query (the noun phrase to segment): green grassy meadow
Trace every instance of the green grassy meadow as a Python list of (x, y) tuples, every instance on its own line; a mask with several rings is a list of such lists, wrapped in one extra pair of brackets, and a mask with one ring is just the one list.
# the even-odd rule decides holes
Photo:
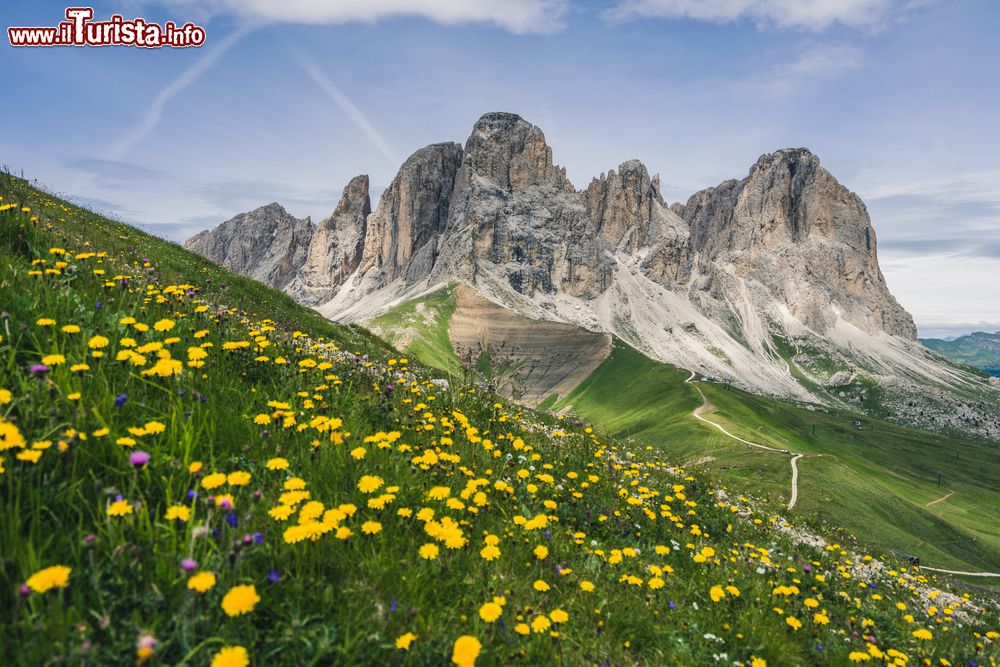
[[(232, 275), (176, 246), (66, 203), (6, 174), (0, 178), (0, 572), (0, 664), (7, 665), (502, 665), (726, 665), (997, 664), (1000, 615), (996, 600), (889, 560), (883, 566), (828, 530), (831, 545), (814, 547), (786, 531), (778, 481), (732, 479), (689, 471), (680, 465), (714, 440), (684, 414), (698, 404), (675, 368), (640, 362), (623, 347), (598, 371), (612, 378), (642, 377), (617, 397), (594, 378), (567, 399), (579, 413), (624, 435), (624, 440), (574, 418), (531, 411), (469, 385), (437, 389), (428, 370), (359, 328), (332, 324), (273, 290)], [(722, 416), (753, 429), (745, 414), (767, 408), (708, 389)], [(796, 437), (800, 417), (771, 417), (775, 439)], [(611, 420), (626, 394), (634, 400), (634, 423)], [(687, 450), (659, 437), (686, 433)], [(803, 515), (820, 494), (803, 489)], [(969, 476), (967, 495), (990, 474), (985, 463), (983, 477)], [(923, 469), (916, 463), (899, 474), (917, 477)]]
[(406, 331), (408, 336), (412, 336), (406, 345), (401, 345), (399, 350), (417, 358), (430, 367), (441, 369), (453, 376), (461, 376), (463, 367), (461, 361), (456, 354), (448, 334), (448, 322), (455, 309), (454, 288), (443, 288), (429, 294), (403, 303), (373, 320), (372, 327), (382, 329), (399, 338), (400, 332)]
[[(996, 508), (1000, 506), (1000, 447), (908, 428), (844, 411), (811, 410), (793, 404), (710, 383), (698, 383), (715, 410), (705, 416), (745, 440), (805, 454), (799, 462), (799, 501), (789, 515), (810, 525), (841, 529), (872, 548), (920, 556), (924, 564), (949, 569), (1000, 572), (1000, 525), (996, 521)], [(671, 458), (704, 470), (736, 488), (748, 488), (771, 497), (777, 503), (788, 501), (791, 474), (787, 456), (748, 447), (691, 418), (689, 413), (702, 402), (692, 386), (683, 384), (689, 373), (655, 362), (619, 343), (611, 358), (556, 407), (569, 407), (617, 436), (661, 445)], [(947, 500), (928, 506), (930, 502), (951, 493)]]

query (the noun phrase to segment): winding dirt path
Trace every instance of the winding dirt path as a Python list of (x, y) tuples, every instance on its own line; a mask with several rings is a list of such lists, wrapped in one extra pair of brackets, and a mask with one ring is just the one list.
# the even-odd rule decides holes
[(1000, 577), (1000, 573), (982, 572), (977, 572), (957, 571), (930, 567), (921, 565), (918, 569), (943, 573), (967, 576), (980, 577)]
[(943, 501), (952, 496), (955, 492), (950, 492), (942, 497), (932, 501), (926, 504), (927, 507), (934, 505)]
[[(796, 504), (798, 496), (798, 471), (797, 462), (805, 455), (748, 441), (731, 433), (722, 426), (705, 418), (702, 414), (713, 407), (701, 389), (697, 384), (693, 384), (703, 403), (692, 412), (692, 416), (718, 430), (730, 438), (750, 446), (773, 452), (791, 455), (790, 463), (792, 471), (791, 486), (791, 494), (787, 509), (791, 510)], [(974, 577), (1000, 577), (1000, 573), (959, 571), (923, 566), (919, 569), (942, 573)], [(944, 496), (928, 503), (927, 507), (943, 501), (952, 496), (954, 492), (950, 492)], [(696, 376), (695, 372), (691, 370), (691, 374), (684, 383), (692, 383)]]
[[(750, 446), (772, 452), (792, 455), (790, 462), (792, 472), (791, 485), (791, 494), (787, 509), (791, 510), (796, 504), (798, 496), (798, 472), (797, 461), (805, 455), (792, 452), (786, 449), (780, 449), (752, 442), (744, 439), (731, 433), (721, 425), (705, 418), (702, 414), (713, 407), (701, 389), (697, 384), (693, 384), (703, 403), (692, 412), (692, 416), (702, 422), (709, 425), (718, 430), (730, 438)], [(690, 377), (684, 383), (691, 383), (697, 374), (692, 370)]]
[(792, 509), (797, 502), (798, 490), (797, 486), (798, 480), (798, 472), (797, 461), (805, 455), (799, 453), (795, 453), (790, 460), (790, 463), (792, 471), (791, 490), (791, 497), (787, 509)]

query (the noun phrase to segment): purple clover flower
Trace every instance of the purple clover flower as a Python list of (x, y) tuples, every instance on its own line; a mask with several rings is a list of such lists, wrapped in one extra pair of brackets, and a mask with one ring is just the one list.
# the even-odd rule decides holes
[(150, 456), (146, 451), (138, 450), (129, 455), (129, 462), (134, 466), (138, 468), (144, 467), (150, 460)]

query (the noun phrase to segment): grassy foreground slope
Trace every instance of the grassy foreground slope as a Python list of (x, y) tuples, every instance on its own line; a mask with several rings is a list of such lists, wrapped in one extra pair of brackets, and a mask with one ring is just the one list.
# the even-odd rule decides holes
[(1000, 624), (994, 602), (942, 591), (917, 571), (886, 566), (833, 544), (817, 548), (801, 541), (757, 498), (724, 494), (663, 459), (662, 450), (620, 445), (578, 423), (528, 411), (461, 386), (442, 392), (394, 359), (386, 359), (363, 332), (330, 326), (263, 287), (252, 285), (247, 303), (215, 284), (219, 275), (182, 250), (72, 207), (6, 176), (0, 186), (0, 297), (3, 305), (0, 394), (0, 664), (170, 664), (227, 666), (293, 664), (645, 664), (838, 665), (853, 661), (905, 664), (996, 664)]
[[(705, 382), (698, 384), (714, 408), (703, 415), (743, 439), (805, 455), (799, 462), (799, 500), (790, 514), (813, 525), (825, 524), (845, 530), (871, 546), (919, 556), (924, 564), (953, 569), (1000, 572), (1000, 525), (996, 520), (996, 508), (1000, 506), (1000, 447), (939, 435), (843, 412), (805, 409), (796, 405)], [(618, 436), (661, 445), (672, 459), (695, 468), (704, 468), (737, 488), (752, 489), (782, 503), (788, 501), (791, 472), (788, 455), (748, 447), (691, 418), (690, 412), (702, 402), (692, 385), (683, 383), (689, 373), (653, 361), (619, 343), (611, 357), (584, 383), (560, 403)]]

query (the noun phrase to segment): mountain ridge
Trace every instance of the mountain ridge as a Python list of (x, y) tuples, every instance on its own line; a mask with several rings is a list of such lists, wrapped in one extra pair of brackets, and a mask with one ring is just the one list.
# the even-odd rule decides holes
[(994, 332), (978, 331), (957, 337), (951, 340), (928, 338), (919, 340), (927, 347), (955, 361), (981, 369), (995, 377), (1000, 377), (1000, 331)]
[[(363, 224), (356, 216), (348, 228), (364, 236), (363, 249), (354, 244), (338, 264), (345, 269), (332, 276), (319, 297), (292, 279), (280, 287), (333, 320), (366, 323), (398, 304), (456, 282), (468, 284), (486, 299), (531, 319), (563, 322), (616, 336), (654, 359), (733, 380), (755, 391), (810, 402), (837, 401), (824, 387), (838, 373), (871, 375), (873, 383), (891, 382), (893, 399), (901, 409), (922, 385), (976, 393), (981, 380), (927, 352), (917, 341), (913, 319), (889, 292), (878, 264), (875, 232), (862, 199), (839, 183), (807, 148), (788, 148), (760, 156), (744, 179), (732, 179), (693, 194), (685, 204), (665, 204), (658, 181), (639, 160), (627, 160), (578, 191), (557, 164), (541, 130), (515, 114), (495, 111), (479, 118), (465, 144), (437, 143), (418, 150), (408, 158)], [(213, 231), (196, 236), (185, 245), (225, 265), (243, 236), (231, 232), (239, 216)], [(259, 265), (272, 267), (277, 261), (265, 253)], [(263, 224), (257, 236), (267, 236), (271, 227)], [(783, 346), (799, 361), (790, 364)], [(815, 377), (800, 377), (811, 368)]]

